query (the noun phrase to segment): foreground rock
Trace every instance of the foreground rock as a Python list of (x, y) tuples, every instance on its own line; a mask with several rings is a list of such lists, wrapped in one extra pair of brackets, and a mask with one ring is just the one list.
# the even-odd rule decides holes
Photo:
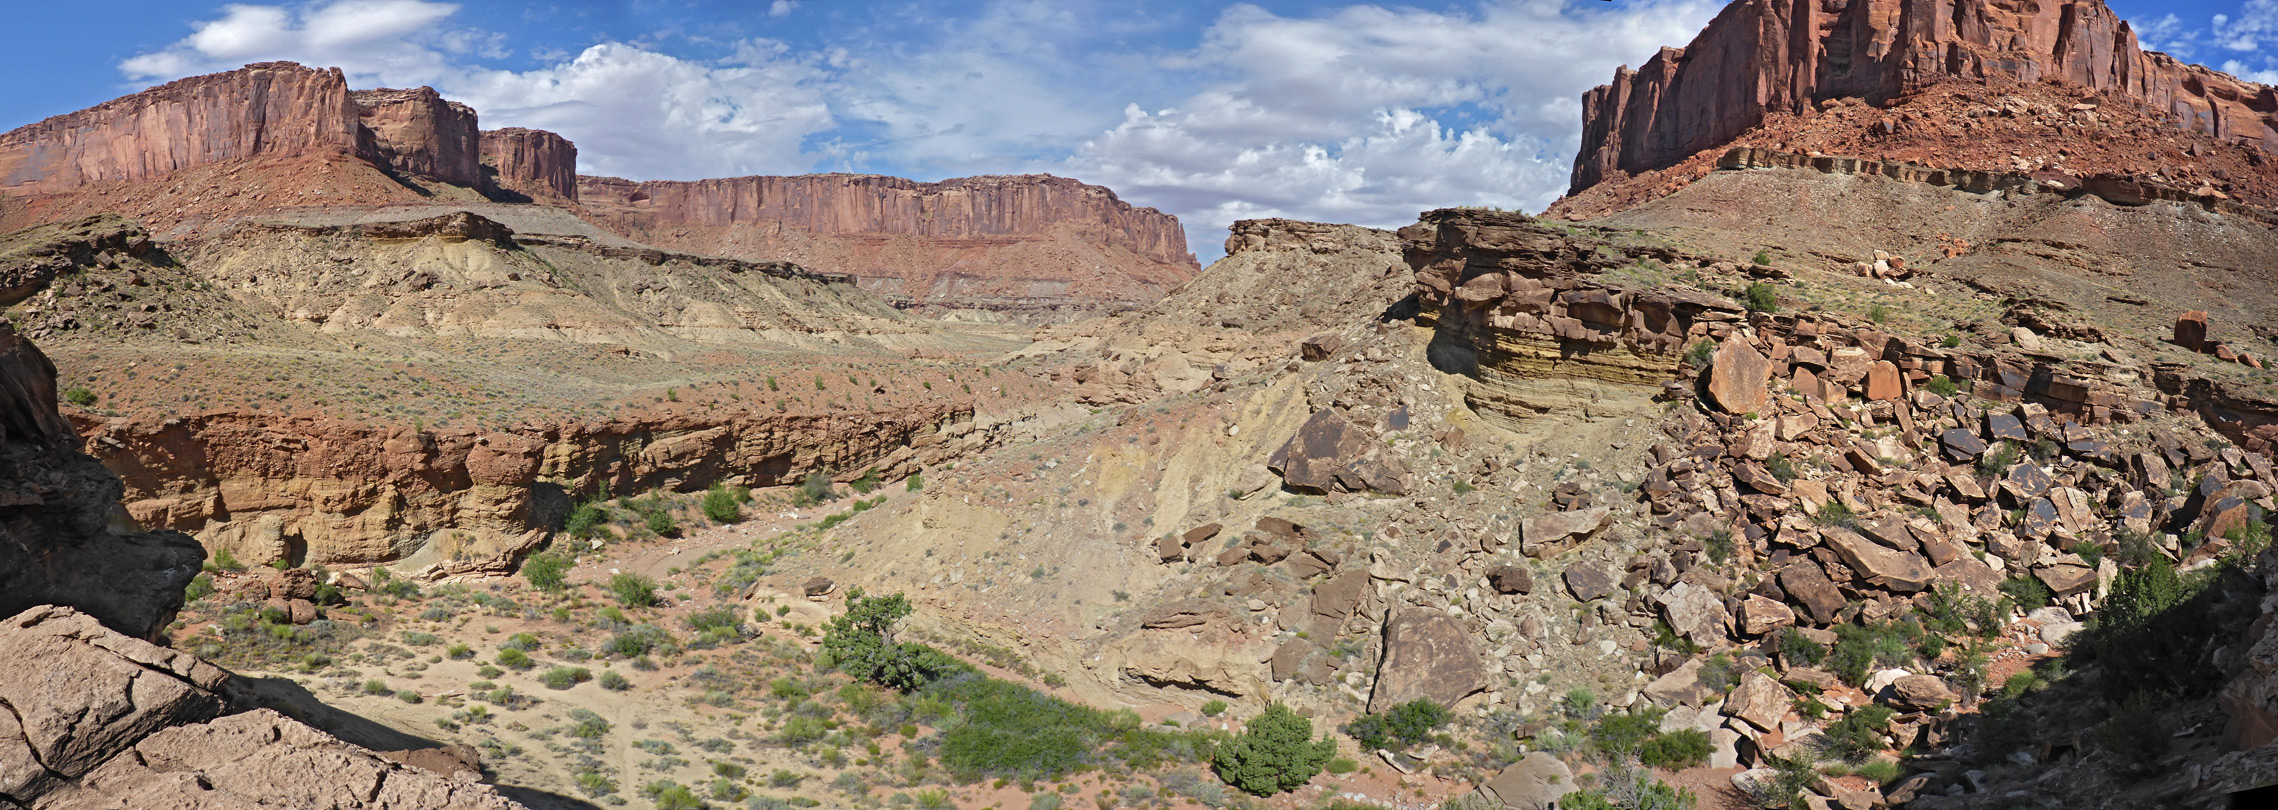
[(86, 615), (65, 607), (38, 606), (0, 623), (0, 663), (27, 676), (0, 679), (0, 782), (0, 807), (28, 806), (48, 810), (131, 808), (333, 808), (337, 810), (409, 810), (455, 808), (506, 810), (520, 806), (470, 778), (454, 779), (390, 761), (267, 709), (221, 717), (227, 673), (185, 653), (169, 650), (110, 631)]
[(1390, 494), (1404, 494), (1409, 491), (1408, 471), (1403, 463), (1382, 453), (1380, 443), (1333, 409), (1324, 409), (1313, 414), (1292, 438), (1269, 458), (1267, 467), (1284, 476), (1286, 486), (1294, 491), (1311, 493), (1375, 491)]
[(68, 604), (133, 637), (149, 637), (172, 619), (206, 552), (182, 533), (121, 531), (112, 528), (123, 488), (118, 478), (79, 450), (80, 442), (58, 411), (54, 366), (38, 348), (19, 336), (10, 325), (0, 321), (0, 613), (12, 614), (38, 604)]
[(1405, 608), (1395, 613), (1385, 629), (1385, 655), (1369, 703), (1370, 710), (1379, 712), (1418, 698), (1428, 698), (1443, 706), (1451, 706), (1486, 687), (1487, 672), (1470, 632), (1457, 620), (1445, 613), (1419, 608)]

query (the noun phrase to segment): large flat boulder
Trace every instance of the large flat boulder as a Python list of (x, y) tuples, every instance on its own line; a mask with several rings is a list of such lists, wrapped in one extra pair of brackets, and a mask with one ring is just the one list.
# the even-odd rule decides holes
[(1308, 418), (1299, 431), (1269, 458), (1267, 467), (1283, 476), (1285, 485), (1292, 490), (1316, 494), (1369, 491), (1403, 495), (1409, 491), (1409, 471), (1399, 459), (1388, 456), (1368, 432), (1356, 426), (1334, 409), (1321, 409)]
[(1899, 593), (1913, 593), (1927, 588), (1934, 579), (1934, 570), (1920, 554), (1884, 547), (1848, 530), (1832, 527), (1820, 529), (1822, 538), (1866, 584)]
[(1472, 635), (1459, 620), (1443, 612), (1417, 607), (1406, 607), (1395, 610), (1384, 631), (1384, 657), (1379, 667), (1368, 710), (1376, 713), (1418, 698), (1426, 698), (1447, 707), (1487, 687), (1487, 671)]
[(1601, 530), (1611, 522), (1611, 507), (1598, 506), (1578, 510), (1545, 512), (1522, 520), (1521, 527), (1522, 551), (1529, 556), (1539, 558), (1554, 555), (1574, 546)]
[(1722, 411), (1735, 414), (1766, 412), (1769, 402), (1768, 382), (1771, 369), (1770, 361), (1744, 338), (1736, 334), (1723, 340), (1713, 358), (1706, 386), (1710, 398)]
[(1509, 766), (1479, 787), (1480, 796), (1511, 810), (1548, 810), (1557, 806), (1557, 801), (1578, 788), (1570, 768), (1548, 752), (1535, 751)]

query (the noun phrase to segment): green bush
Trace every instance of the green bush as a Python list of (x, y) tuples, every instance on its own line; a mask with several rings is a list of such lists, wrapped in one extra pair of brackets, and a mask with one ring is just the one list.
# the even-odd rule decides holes
[(848, 611), (832, 619), (822, 642), (822, 661), (854, 678), (908, 692), (965, 667), (961, 663), (923, 644), (893, 642), (893, 627), (913, 610), (903, 595), (869, 597), (856, 587), (848, 592)]
[(679, 527), (669, 509), (660, 508), (648, 512), (644, 519), (644, 525), (650, 532), (663, 537), (675, 537), (679, 532)]
[(208, 567), (209, 570), (225, 572), (237, 572), (245, 570), (245, 566), (241, 564), (227, 548), (215, 549)]
[(570, 537), (582, 539), (590, 539), (597, 536), (601, 527), (609, 521), (609, 513), (605, 507), (595, 502), (586, 502), (574, 508), (565, 521), (562, 532)]
[(599, 677), (599, 685), (603, 688), (610, 691), (626, 691), (632, 689), (632, 684), (623, 676), (615, 670), (604, 669)]
[(1639, 757), (1645, 765), (1666, 770), (1679, 770), (1705, 764), (1713, 748), (1706, 732), (1689, 728), (1656, 736), (1640, 746)]
[(1843, 718), (1828, 726), (1824, 732), (1828, 756), (1855, 763), (1884, 750), (1886, 743), (1886, 735), (1894, 710), (1883, 704), (1872, 704), (1852, 711)]
[(213, 594), (216, 590), (213, 577), (205, 572), (195, 575), (185, 590), (185, 602), (194, 602)]
[(2211, 661), (2212, 649), (2233, 634), (2237, 620), (2217, 611), (2217, 578), (2234, 570), (2226, 565), (2179, 575), (2163, 556), (2142, 567), (2120, 573), (2108, 597), (2073, 643), (2074, 657), (2103, 664), (2106, 673), (2099, 679), (2105, 698), (2117, 706), (2151, 694), (2167, 699), (2193, 700), (2213, 695), (2229, 675)]
[(1556, 806), (1565, 810), (1690, 810), (1697, 805), (1697, 796), (1688, 790), (1673, 787), (1653, 777), (1649, 771), (1618, 760), (1600, 774), (1595, 787), (1568, 793), (1556, 802)]
[(1763, 282), (1754, 282), (1745, 289), (1745, 300), (1747, 308), (1754, 312), (1773, 313), (1778, 311), (1778, 293), (1773, 285)]
[(866, 495), (880, 487), (878, 472), (875, 468), (867, 470), (861, 477), (849, 482), (849, 487), (853, 489), (857, 494)]
[(588, 669), (580, 667), (556, 666), (549, 669), (539, 677), (540, 682), (549, 689), (564, 690), (571, 688), (577, 684), (592, 680), (592, 674)]
[(510, 669), (521, 671), (525, 671), (534, 667), (535, 663), (526, 653), (519, 649), (507, 648), (501, 650), (496, 657), (496, 663), (500, 666)]
[(796, 507), (809, 507), (835, 500), (838, 496), (829, 477), (821, 471), (816, 471), (809, 474), (791, 494), (791, 504)]
[(910, 475), (906, 481), (905, 489), (909, 492), (917, 492), (922, 490), (924, 486), (922, 478), (922, 472), (917, 472)]
[(1336, 744), (1327, 738), (1313, 740), (1311, 720), (1297, 715), (1281, 704), (1275, 702), (1247, 723), (1246, 731), (1219, 748), (1213, 760), (1216, 772), (1226, 782), (1253, 795), (1267, 796), (1289, 791), (1308, 782), (1336, 752)]
[(1848, 529), (1856, 527), (1856, 518), (1852, 510), (1840, 500), (1830, 499), (1812, 517), (1817, 524), (1824, 526), (1839, 527)]
[(1420, 698), (1395, 706), (1383, 713), (1372, 713), (1361, 716), (1346, 725), (1343, 730), (1367, 749), (1400, 748), (1423, 741), (1432, 731), (1445, 724), (1451, 716), (1445, 708), (1426, 698)]
[(663, 780), (644, 787), (643, 791), (654, 803), (657, 810), (703, 810), (707, 805), (687, 786), (668, 780)]
[(606, 652), (624, 658), (639, 658), (651, 653), (661, 646), (669, 646), (675, 642), (670, 634), (652, 625), (638, 623), (613, 636), (603, 647)]
[(64, 400), (82, 408), (92, 407), (97, 401), (97, 396), (90, 390), (84, 387), (74, 387), (63, 391), (61, 395)]
[(2028, 611), (2046, 607), (2053, 601), (2053, 592), (2037, 578), (2029, 575), (2021, 575), (2006, 579), (2000, 584), (1999, 589), (2007, 599), (2019, 608)]
[(748, 491), (740, 488), (733, 490), (716, 483), (707, 490), (701, 502), (701, 508), (707, 520), (717, 524), (731, 524), (742, 520), (741, 505), (751, 500)]
[(1214, 699), (1205, 703), (1201, 708), (1200, 713), (1208, 717), (1215, 717), (1221, 714), (1229, 708), (1228, 704), (1224, 700)]
[(445, 654), (452, 660), (468, 660), (473, 658), (475, 654), (474, 650), (468, 645), (461, 643), (456, 643), (448, 646)]
[(1911, 625), (1892, 624), (1873, 628), (1856, 625), (1841, 625), (1836, 628), (1838, 639), (1826, 659), (1827, 667), (1845, 681), (1853, 685), (1863, 684), (1875, 666), (1900, 666), (1913, 662), (1913, 640), (1907, 632)]
[(1960, 393), (1960, 386), (1946, 375), (1942, 374), (1935, 374), (1925, 384), (1925, 388), (1938, 396), (1951, 399)]
[(1636, 754), (1646, 742), (1658, 735), (1663, 710), (1647, 707), (1623, 714), (1609, 714), (1603, 717), (1591, 731), (1592, 742), (1603, 752), (1616, 757)]
[(1344, 757), (1331, 758), (1324, 766), (1324, 770), (1335, 775), (1342, 775), (1351, 773), (1357, 770), (1359, 765), (1356, 760)]
[(527, 557), (521, 568), (522, 575), (532, 587), (549, 592), (562, 592), (566, 587), (566, 575), (573, 565), (572, 559), (566, 555), (553, 552), (541, 552)]
[(630, 573), (621, 573), (613, 576), (608, 583), (608, 590), (620, 604), (626, 607), (640, 608), (653, 607), (662, 603), (657, 591), (657, 583), (648, 577)]
[(1705, 369), (1710, 363), (1717, 348), (1715, 341), (1704, 337), (1697, 341), (1688, 348), (1683, 359), (1688, 366), (1697, 369)]
[(1799, 628), (1790, 627), (1782, 630), (1779, 640), (1779, 652), (1791, 663), (1809, 667), (1819, 665), (1825, 658), (1828, 652), (1827, 648), (1804, 634)]
[(2014, 442), (2002, 441), (1978, 458), (1977, 463), (1978, 472), (1983, 475), (2001, 475), (2018, 462), (2021, 454)]

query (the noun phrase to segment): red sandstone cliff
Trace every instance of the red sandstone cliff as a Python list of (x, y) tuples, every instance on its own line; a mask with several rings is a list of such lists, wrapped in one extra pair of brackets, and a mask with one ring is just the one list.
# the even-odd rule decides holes
[(858, 275), (868, 288), (909, 305), (940, 304), (991, 309), (1052, 308), (1071, 303), (1139, 303), (1153, 300), (1199, 271), (1177, 218), (1154, 209), (1129, 206), (1106, 188), (1046, 175), (972, 177), (929, 183), (870, 175), (819, 175), (638, 182), (602, 177), (579, 177), (579, 196), (590, 218), (629, 237), (666, 247), (744, 258), (786, 259), (823, 270)]
[[(280, 188), (310, 197), (291, 202), (382, 203), (352, 178), (307, 170), (327, 162), (362, 161), (403, 179), (451, 184), (495, 196), (575, 198), (575, 145), (553, 133), (518, 128), (481, 133), (477, 111), (427, 88), (350, 91), (339, 69), (315, 69), (288, 62), (272, 62), (180, 80), (0, 134), (0, 193), (14, 198), (47, 198), (37, 205), (66, 218), (82, 215), (81, 207), (52, 200), (105, 185), (153, 180), (195, 167), (300, 164), (267, 181), (248, 181), (275, 195)], [(157, 210), (181, 209), (182, 200), (171, 200)], [(247, 195), (242, 206), (259, 209), (259, 201)], [(10, 225), (38, 224), (12, 215)]]
[(309, 69), (290, 62), (252, 64), (237, 71), (183, 79), (70, 114), (56, 116), (0, 135), (0, 192), (20, 195), (64, 192), (98, 182), (154, 178), (191, 166), (250, 158), (356, 151), (359, 139), (356, 110), (340, 71)]
[(2020, 2), (2016, 0), (1854, 0), (1846, 5), (1815, 0), (1739, 0), (1729, 6), (1685, 49), (1669, 48), (1585, 95), (1582, 147), (1577, 155), (1570, 194), (1632, 174), (1660, 169), (1724, 144), (1762, 124), (1770, 113), (1801, 113), (1818, 101), (1849, 96), (1881, 101), (1953, 80), (1988, 83), (2031, 83), (2054, 79), (2093, 90), (2111, 100), (2138, 105), (2181, 128), (2278, 152), (2278, 92), (2139, 47), (2134, 32), (2099, 0)]
[(413, 89), (378, 89), (351, 92), (362, 128), (359, 152), (369, 160), (406, 174), (422, 176), (472, 188), (481, 182), (480, 139), (477, 112), (464, 104), (444, 100), (434, 89), (425, 86)]
[(481, 157), (487, 184), (494, 198), (506, 196), (495, 192), (507, 192), (533, 198), (552, 197), (573, 201), (578, 200), (578, 178), (576, 172), (577, 149), (572, 142), (552, 132), (519, 128), (507, 128), (481, 132)]

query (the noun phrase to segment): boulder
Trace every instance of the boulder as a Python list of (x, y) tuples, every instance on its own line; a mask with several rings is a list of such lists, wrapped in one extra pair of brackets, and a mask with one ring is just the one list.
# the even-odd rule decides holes
[(1535, 751), (1504, 769), (1478, 788), (1480, 797), (1512, 810), (1552, 810), (1564, 796), (1574, 791), (1576, 787), (1573, 774), (1567, 765), (1547, 752)]
[(1688, 658), (1683, 664), (1650, 682), (1640, 691), (1643, 695), (1657, 705), (1668, 707), (1683, 706), (1699, 707), (1707, 696), (1707, 688), (1699, 681), (1699, 673), (1703, 665), (1703, 660), (1699, 658)]
[(1606, 596), (1614, 591), (1616, 583), (1613, 577), (1598, 567), (1587, 563), (1570, 566), (1563, 574), (1563, 579), (1571, 595), (1578, 601), (1589, 602)]
[(1610, 522), (1611, 508), (1600, 506), (1571, 511), (1543, 513), (1523, 520), (1521, 527), (1522, 550), (1529, 556), (1540, 558), (1558, 553), (1602, 529)]
[(1781, 719), (1787, 714), (1796, 695), (1785, 686), (1758, 671), (1750, 670), (1743, 675), (1740, 683), (1727, 699), (1724, 710), (1726, 714), (1740, 719), (1766, 732), (1778, 730)]
[(1336, 409), (1323, 409), (1310, 416), (1297, 433), (1268, 459), (1267, 467), (1283, 476), (1285, 485), (1292, 490), (1316, 494), (1371, 491), (1397, 495), (1409, 492), (1409, 471), (1401, 461), (1383, 454), (1381, 445), (1368, 432), (1350, 423)]
[(1814, 624), (1826, 625), (1835, 621), (1839, 612), (1847, 605), (1847, 600), (1818, 565), (1806, 561), (1792, 564), (1780, 571), (1779, 584), (1789, 600), (1802, 607)]
[(1362, 570), (1349, 570), (1323, 581), (1312, 592), (1313, 611), (1316, 619), (1313, 635), (1326, 640), (1334, 634), (1368, 594), (1369, 574)]
[(2174, 325), (2173, 340), (2175, 344), (2193, 352), (2202, 352), (2206, 351), (2209, 326), (2207, 313), (2203, 311), (2189, 311), (2178, 317)]
[(1490, 570), (1487, 575), (1488, 581), (1497, 593), (1508, 595), (1516, 594), (1521, 595), (1530, 594), (1533, 587), (1531, 574), (1526, 568), (1512, 565), (1499, 565)]
[(827, 577), (816, 576), (802, 582), (802, 592), (806, 597), (813, 598), (825, 596), (831, 593), (835, 588), (835, 582)]
[(1940, 436), (1940, 446), (1943, 453), (1951, 460), (1958, 463), (1971, 463), (1988, 450), (1988, 445), (1974, 433), (1967, 429), (1958, 427), (1944, 431)]
[(316, 596), (318, 581), (314, 571), (303, 568), (292, 568), (274, 572), (267, 580), (267, 590), (271, 599), (313, 601)]
[(1157, 539), (1157, 549), (1160, 562), (1168, 564), (1182, 561), (1186, 558), (1187, 545), (1181, 541), (1177, 535), (1165, 535)]
[(1654, 598), (1663, 618), (1677, 634), (1704, 648), (1713, 648), (1725, 640), (1730, 617), (1721, 598), (1709, 589), (1685, 580), (1677, 584)]
[(1487, 670), (1471, 634), (1460, 621), (1443, 612), (1419, 607), (1403, 607), (1394, 611), (1384, 630), (1384, 654), (1368, 705), (1374, 713), (1419, 698), (1428, 698), (1444, 707), (1452, 707), (1461, 700), (1486, 688)]
[(1893, 682), (1888, 703), (1902, 711), (1915, 712), (1938, 711), (1957, 702), (1959, 697), (1943, 680), (1933, 675), (1915, 674), (1902, 677)]
[(1934, 579), (1933, 569), (1921, 555), (1882, 546), (1847, 530), (1834, 527), (1823, 527), (1820, 532), (1822, 538), (1866, 584), (1900, 593), (1914, 593), (1927, 588)]
[(1204, 600), (1190, 598), (1164, 603), (1150, 609), (1142, 616), (1141, 627), (1149, 629), (1174, 629), (1195, 627), (1226, 618), (1230, 613), (1225, 606)]
[(1269, 666), (1272, 680), (1276, 682), (1286, 681), (1297, 676), (1308, 657), (1320, 649), (1308, 639), (1299, 638), (1290, 640), (1276, 649), (1269, 661)]
[(2042, 568), (2034, 572), (2036, 577), (2042, 581), (2057, 597), (2067, 597), (2088, 591), (2097, 584), (2097, 576), (2095, 570), (2084, 566), (2059, 564)]
[(1343, 337), (1334, 333), (1321, 333), (1305, 339), (1300, 345), (1300, 354), (1302, 359), (1308, 362), (1317, 362), (1330, 359), (1345, 345)]
[(1886, 360), (1877, 361), (1870, 367), (1865, 380), (1865, 398), (1870, 401), (1889, 401), (1898, 400), (1903, 394), (1903, 377), (1896, 365)]
[(1761, 595), (1752, 594), (1741, 606), (1741, 631), (1747, 636), (1763, 636), (1794, 625), (1796, 620), (1795, 612), (1785, 604)]
[(1770, 361), (1737, 333), (1723, 340), (1714, 356), (1708, 375), (1706, 387), (1711, 400), (1725, 412), (1734, 414), (1761, 413), (1768, 410), (1769, 396), (1767, 385), (1771, 369)]

